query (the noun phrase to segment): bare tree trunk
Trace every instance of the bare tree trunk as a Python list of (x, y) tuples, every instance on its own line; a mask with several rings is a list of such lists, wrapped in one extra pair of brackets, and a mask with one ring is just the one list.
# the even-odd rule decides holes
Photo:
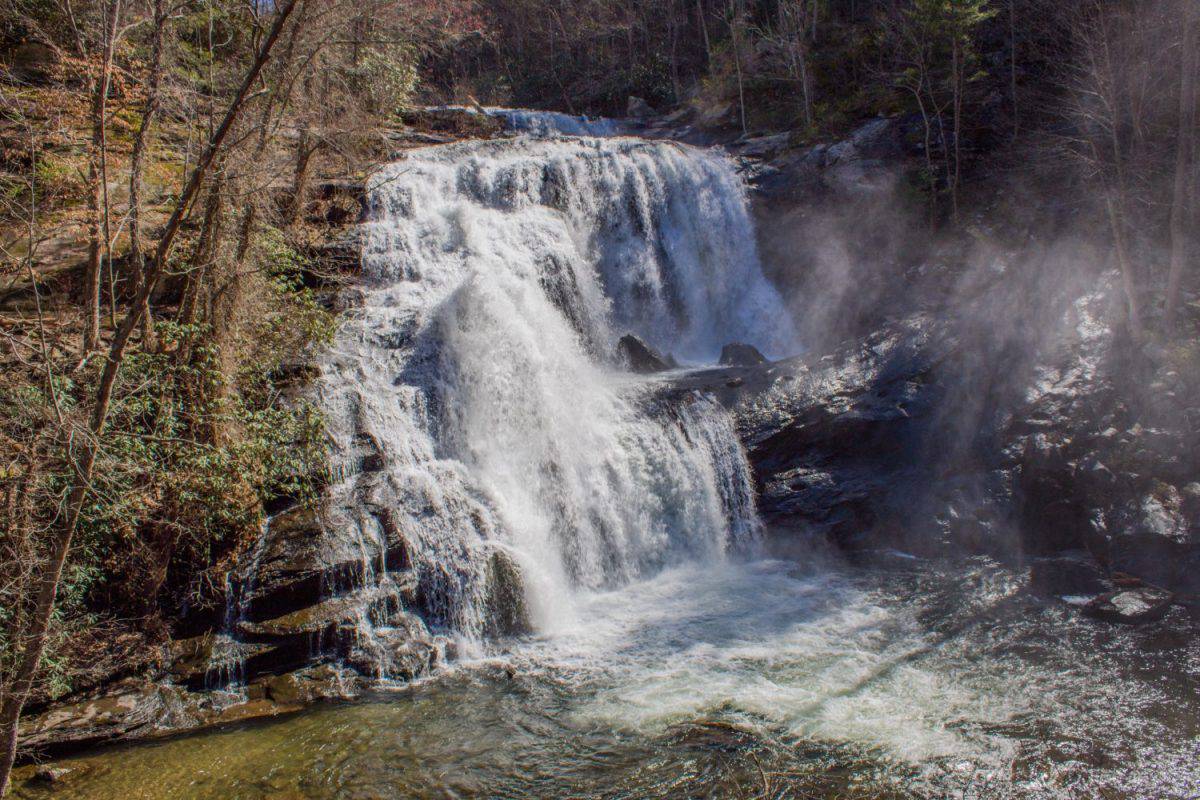
[(1126, 296), (1126, 316), (1130, 336), (1135, 342), (1142, 340), (1142, 327), (1140, 307), (1137, 292), (1137, 283), (1133, 265), (1130, 259), (1125, 233), (1124, 203), (1114, 199), (1111, 191), (1106, 199), (1106, 207), (1114, 240), (1114, 248), (1122, 280), (1123, 289)]
[(1190, 180), (1192, 170), (1196, 117), (1196, 43), (1194, 35), (1195, 6), (1193, 2), (1185, 2), (1186, 7), (1181, 44), (1181, 75), (1175, 175), (1170, 220), (1170, 264), (1166, 294), (1165, 314), (1168, 331), (1175, 326), (1182, 292), (1182, 276), (1188, 255), (1191, 233), (1187, 224)]
[(95, 349), (99, 341), (101, 278), (104, 254), (109, 250), (107, 227), (107, 190), (105, 169), (107, 96), (110, 89), (111, 66), (119, 22), (120, 0), (111, 0), (107, 6), (100, 71), (95, 83), (92, 112), (92, 137), (88, 176), (89, 183), (88, 198), (89, 226), (88, 258), (85, 275), (85, 297), (86, 313), (82, 349), (85, 354)]
[(63, 570), (90, 488), (96, 458), (98, 438), (104, 433), (116, 380), (132, 333), (140, 323), (147, 299), (160, 279), (182, 222), (210, 166), (224, 144), (283, 29), (300, 0), (288, 0), (280, 5), (273, 25), (221, 123), (194, 169), (159, 240), (154, 259), (133, 303), (115, 333), (98, 387), (89, 425), (89, 435), (83, 437), (82, 452), (74, 464), (75, 478), (67, 499), (65, 519), (53, 535), (47, 563), (41, 572), (28, 630), (20, 633), (20, 653), (12, 685), (6, 688), (0, 708), (0, 797), (6, 795), (16, 752), (19, 719), (41, 663)]
[(730, 30), (732, 41), (739, 99), (739, 110), (742, 133), (746, 135), (748, 131), (746, 115), (743, 68), (741, 61), (742, 56), (741, 39), (741, 10), (736, 3), (731, 3)]
[(951, 70), (953, 130), (954, 139), (953, 160), (953, 172), (950, 187), (953, 219), (956, 226), (959, 221), (959, 210), (958, 195), (961, 172), (961, 153), (962, 97), (964, 88), (961, 44), (956, 35), (952, 48), (952, 66)]
[(1017, 138), (1019, 134), (1020, 120), (1020, 112), (1017, 87), (1016, 18), (1016, 0), (1009, 0), (1009, 28), (1010, 50), (1010, 90), (1013, 107), (1013, 139)]
[(308, 191), (309, 169), (312, 157), (316, 153), (317, 147), (311, 142), (311, 135), (307, 126), (302, 129), (297, 145), (291, 190), (286, 209), (284, 222), (286, 227), (290, 229), (295, 227), (304, 211)]
[[(209, 283), (208, 279), (213, 271), (213, 266), (218, 257), (217, 245), (220, 238), (223, 219), (224, 178), (222, 166), (218, 161), (213, 170), (216, 175), (210, 186), (205, 202), (200, 231), (177, 315), (177, 322), (185, 328), (194, 324), (200, 317), (201, 293)], [(182, 346), (175, 357), (181, 363), (189, 358), (190, 347)]]
[(696, 0), (696, 11), (701, 30), (702, 36), (704, 42), (706, 59), (706, 69), (712, 64), (712, 49), (703, 4), (703, 0)]
[[(135, 135), (130, 163), (129, 236), (129, 252), (135, 286), (139, 285), (145, 279), (146, 261), (142, 239), (142, 195), (146, 153), (149, 146), (150, 132), (160, 107), (160, 97), (162, 74), (162, 62), (166, 17), (165, 0), (154, 0), (152, 43), (148, 77), (146, 100), (138, 130)], [(148, 297), (143, 312), (143, 346), (149, 351), (158, 348), (155, 340), (152, 316)]]

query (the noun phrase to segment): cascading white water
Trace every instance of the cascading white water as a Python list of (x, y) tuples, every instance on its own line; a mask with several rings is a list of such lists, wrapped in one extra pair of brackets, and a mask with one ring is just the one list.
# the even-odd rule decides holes
[(613, 136), (621, 133), (621, 123), (611, 119), (571, 115), (559, 112), (538, 111), (525, 109), (487, 108), (486, 113), (504, 120), (509, 127), (518, 132), (542, 136), (556, 135), (579, 136)]
[[(623, 372), (614, 357), (617, 338), (629, 332), (686, 360), (711, 363), (724, 343), (743, 340), (777, 355), (786, 351), (794, 337), (786, 312), (758, 264), (742, 183), (722, 156), (680, 146), (627, 139), (520, 139), (422, 149), (377, 173), (370, 182), (362, 304), (348, 316), (326, 365), (322, 392), (345, 481), (333, 492), (366, 541), (385, 535), (360, 509), (383, 509), (409, 545), (426, 615), (472, 639), (487, 632), (508, 581), (519, 573), (524, 610), (542, 631), (569, 617), (575, 589), (614, 586), (678, 560), (720, 558), (729, 548), (751, 540), (757, 525), (747, 464), (724, 410), (701, 395), (665, 399), (661, 385)], [(357, 473), (356, 462), (370, 449), (381, 469)]]

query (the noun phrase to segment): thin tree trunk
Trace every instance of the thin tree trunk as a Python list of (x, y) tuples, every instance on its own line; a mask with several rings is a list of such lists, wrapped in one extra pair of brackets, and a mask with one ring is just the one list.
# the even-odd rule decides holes
[(954, 148), (953, 153), (953, 173), (951, 183), (952, 214), (955, 225), (959, 223), (959, 211), (958, 194), (961, 171), (961, 138), (963, 79), (963, 72), (961, 44), (956, 37), (952, 49), (952, 68), (951, 77), (952, 87)]
[(1165, 314), (1168, 331), (1175, 326), (1182, 292), (1182, 277), (1188, 254), (1191, 232), (1187, 223), (1189, 199), (1189, 187), (1193, 161), (1194, 131), (1196, 120), (1196, 44), (1193, 33), (1195, 14), (1193, 2), (1188, 2), (1183, 25), (1179, 113), (1176, 149), (1176, 163), (1170, 221), (1170, 264), (1166, 295)]
[(700, 26), (705, 49), (706, 63), (706, 69), (711, 66), (712, 60), (712, 49), (703, 4), (703, 0), (696, 0), (696, 11)]
[(1009, 27), (1010, 49), (1010, 90), (1013, 107), (1013, 139), (1017, 138), (1019, 134), (1020, 120), (1020, 111), (1018, 98), (1017, 81), (1016, 25), (1016, 0), (1009, 0)]
[(294, 228), (298, 223), (304, 211), (308, 191), (309, 175), (309, 168), (311, 160), (317, 149), (311, 142), (311, 135), (306, 125), (301, 132), (297, 146), (291, 190), (287, 205), (284, 222), (288, 229)]
[(741, 58), (741, 11), (735, 4), (731, 4), (731, 11), (730, 30), (732, 41), (739, 99), (739, 111), (741, 127), (743, 135), (748, 132), (745, 103), (744, 80)]
[(1123, 289), (1126, 296), (1126, 315), (1130, 336), (1136, 342), (1142, 339), (1142, 327), (1140, 307), (1137, 292), (1137, 283), (1132, 263), (1129, 256), (1125, 232), (1125, 222), (1122, 202), (1113, 199), (1111, 191), (1106, 199), (1106, 207), (1114, 240), (1114, 248), (1122, 280)]
[(119, 22), (120, 0), (113, 0), (108, 4), (100, 71), (95, 83), (92, 110), (92, 138), (88, 172), (89, 186), (88, 196), (89, 226), (88, 258), (85, 275), (85, 297), (86, 313), (82, 348), (85, 355), (95, 349), (99, 343), (101, 279), (104, 254), (109, 248), (107, 229), (107, 192), (105, 163), (107, 98), (110, 87), (111, 66)]
[[(141, 119), (133, 144), (130, 166), (129, 254), (136, 288), (145, 279), (146, 261), (142, 239), (142, 213), (145, 161), (150, 139), (150, 132), (160, 107), (160, 96), (162, 73), (162, 60), (166, 19), (165, 0), (154, 0), (153, 28), (146, 100)], [(148, 297), (143, 312), (142, 332), (144, 348), (150, 351), (157, 349)]]
[[(200, 230), (192, 263), (188, 273), (177, 317), (178, 324), (186, 328), (196, 323), (200, 316), (201, 294), (213, 270), (213, 264), (218, 259), (217, 245), (220, 238), (223, 219), (224, 177), (222, 166), (218, 163), (215, 169), (216, 175), (210, 186), (205, 203)], [(175, 356), (179, 363), (186, 362), (190, 355), (190, 347), (182, 346)]]
[(75, 464), (75, 481), (67, 499), (65, 519), (53, 536), (48, 560), (40, 576), (29, 630), (20, 633), (21, 646), (15, 676), (0, 705), (0, 797), (6, 795), (16, 752), (19, 720), (41, 662), (64, 566), (89, 492), (96, 456), (97, 439), (104, 431), (116, 381), (132, 332), (140, 323), (147, 299), (160, 279), (182, 222), (211, 164), (225, 142), (286, 23), (300, 0), (287, 0), (279, 8), (273, 25), (221, 123), (194, 169), (159, 240), (154, 259), (133, 303), (115, 333), (98, 387), (89, 425), (89, 435), (84, 438), (81, 455)]

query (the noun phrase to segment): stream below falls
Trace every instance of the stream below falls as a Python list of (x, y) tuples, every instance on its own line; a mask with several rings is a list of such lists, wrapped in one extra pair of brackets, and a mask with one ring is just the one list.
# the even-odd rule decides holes
[(1191, 798), (1200, 790), (1200, 653), (1195, 632), (1181, 628), (1121, 628), (1086, 620), (1067, 607), (1034, 599), (1012, 573), (983, 560), (940, 566), (900, 558), (885, 570), (766, 560), (674, 568), (626, 587), (581, 596), (574, 623), (483, 660), (464, 662), (432, 679), (350, 703), (322, 705), (296, 715), (155, 743), (96, 752), (59, 764), (76, 769), (75, 777), (54, 790), (27, 783), (17, 797), (227, 800), (234, 798), (755, 798)]

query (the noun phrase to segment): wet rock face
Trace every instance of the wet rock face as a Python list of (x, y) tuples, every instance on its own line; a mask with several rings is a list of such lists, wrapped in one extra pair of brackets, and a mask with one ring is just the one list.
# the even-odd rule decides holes
[[(1165, 400), (1145, 393), (1169, 367), (1146, 361), (1133, 368), (1110, 331), (1102, 326), (1071, 338), (1050, 340), (1057, 346), (1022, 349), (1020, 361), (997, 359), (947, 318), (918, 314), (883, 325), (869, 336), (829, 352), (737, 371), (745, 386), (732, 393), (722, 385), (717, 394), (733, 408), (757, 480), (760, 512), (774, 530), (824, 540), (844, 549), (896, 548), (927, 555), (968, 551), (1031, 564), (1034, 590), (1050, 595), (1096, 595), (1110, 590), (1109, 575), (1123, 572), (1182, 595), (1200, 595), (1200, 487), (1192, 483), (1198, 468), (1200, 400), (1180, 392)], [(1070, 331), (1088, 328), (1071, 317)]]
[(664, 356), (658, 353), (634, 335), (627, 334), (618, 341), (618, 356), (633, 372), (642, 373), (652, 373), (666, 371), (674, 366), (673, 361), (670, 356)]

